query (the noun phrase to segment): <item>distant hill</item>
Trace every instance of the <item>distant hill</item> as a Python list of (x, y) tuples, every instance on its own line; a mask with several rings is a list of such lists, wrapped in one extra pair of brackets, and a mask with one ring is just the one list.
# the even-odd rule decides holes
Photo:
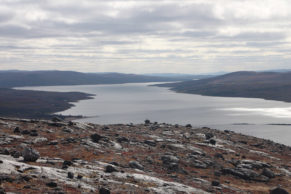
[(291, 102), (291, 72), (285, 72), (281, 73), (277, 72), (257, 72), (241, 71), (227, 74), (211, 78), (174, 83), (164, 84), (159, 86), (169, 87), (173, 90), (177, 92), (197, 94), (212, 96), (236, 97), (259, 98), (282, 101)]
[(163, 82), (182, 81), (189, 80), (189, 78), (175, 77), (165, 77), (151, 76), (131, 74), (111, 73), (84, 73), (69, 71), (0, 71), (0, 88), (20, 87), (25, 86), (43, 86), (66, 85), (72, 85), (107, 84), (132, 83), (153, 82)]
[(145, 74), (143, 75), (149, 76), (166, 77), (176, 78), (181, 79), (190, 80), (197, 79), (201, 79), (213, 77), (216, 75), (209, 75), (211, 74), (207, 75), (201, 74), (202, 75), (196, 74), (188, 74), (172, 73), (153, 73), (151, 74)]

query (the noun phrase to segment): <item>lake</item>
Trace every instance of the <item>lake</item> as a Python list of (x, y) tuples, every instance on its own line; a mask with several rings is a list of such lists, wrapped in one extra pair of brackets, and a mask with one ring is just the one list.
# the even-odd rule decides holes
[(287, 124), (291, 123), (291, 103), (259, 99), (249, 98), (215, 97), (178, 93), (171, 91), (167, 88), (148, 86), (154, 83), (132, 83), (128, 84), (98, 85), (60, 86), (23, 87), (18, 89), (68, 92), (74, 91), (95, 94), (94, 99), (84, 100), (74, 103), (75, 106), (70, 109), (59, 113), (65, 115), (82, 115), (89, 118), (80, 119), (76, 121), (81, 122), (90, 122), (100, 124), (135, 123), (141, 123), (146, 119), (153, 121), (175, 124), (191, 124), (198, 127), (205, 126), (222, 130), (227, 129), (245, 134), (272, 140), (287, 145), (291, 145), (291, 125), (269, 125), (272, 124)]

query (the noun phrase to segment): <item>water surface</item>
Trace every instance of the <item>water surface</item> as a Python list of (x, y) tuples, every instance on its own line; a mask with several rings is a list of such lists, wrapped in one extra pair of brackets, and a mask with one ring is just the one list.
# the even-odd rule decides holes
[(291, 126), (285, 125), (267, 125), (274, 124), (291, 123), (291, 103), (259, 99), (249, 98), (217, 97), (212, 97), (189, 94), (176, 93), (166, 88), (147, 86), (153, 83), (132, 83), (128, 84), (100, 85), (64, 86), (34, 87), (25, 87), (20, 89), (40, 90), (45, 91), (59, 91), (64, 92), (75, 91), (88, 93), (97, 95), (93, 99), (83, 100), (73, 104), (76, 106), (60, 113), (64, 115), (82, 115), (88, 117), (77, 121), (82, 122), (91, 122), (101, 124), (128, 123), (141, 123), (146, 119), (153, 121), (170, 123), (175, 124), (186, 124), (190, 123), (194, 126), (206, 126), (219, 129), (227, 129), (246, 134), (268, 139), (289, 145), (291, 145)]

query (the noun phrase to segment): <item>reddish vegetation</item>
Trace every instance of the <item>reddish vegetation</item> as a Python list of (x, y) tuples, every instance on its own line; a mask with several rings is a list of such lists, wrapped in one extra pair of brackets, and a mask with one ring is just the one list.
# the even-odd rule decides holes
[[(114, 193), (126, 193), (130, 191), (136, 193), (152, 193), (159, 191), (185, 192), (191, 193), (191, 188), (198, 188), (197, 192), (203, 191), (213, 193), (239, 193), (243, 192), (258, 193), (268, 193), (271, 188), (279, 186), (290, 192), (291, 181), (290, 177), (291, 167), (291, 148), (271, 141), (243, 135), (228, 131), (220, 131), (207, 128), (197, 128), (165, 124), (116, 125), (105, 126), (92, 124), (87, 125), (69, 122), (36, 121), (0, 119), (0, 135), (1, 151), (0, 160), (6, 161), (4, 153), (12, 155), (16, 151), (22, 152), (23, 146), (32, 147), (40, 153), (40, 159), (35, 162), (25, 162), (33, 166), (44, 166), (59, 169), (64, 173), (75, 171), (75, 176), (71, 181), (77, 184), (72, 184), (55, 177), (45, 176), (39, 176), (33, 173), (33, 168), (25, 171), (8, 175), (4, 173), (0, 176), (1, 186), (6, 192), (35, 193), (51, 192), (76, 193), (86, 192), (96, 193), (101, 188), (105, 188)], [(170, 182), (161, 184), (157, 181), (149, 181), (145, 179), (139, 179), (133, 174), (140, 174), (158, 178), (160, 180)], [(104, 173), (105, 166), (110, 163), (119, 172)], [(179, 190), (170, 184), (179, 183), (190, 187), (184, 190)], [(143, 169), (138, 170), (130, 164), (131, 160), (137, 162)], [(25, 130), (29, 131), (36, 130), (38, 136), (31, 136), (31, 134), (22, 134)], [(89, 137), (93, 134), (98, 134), (102, 137), (95, 142)], [(97, 169), (90, 173), (77, 169), (93, 169), (97, 167), (102, 170)], [(50, 187), (46, 185), (51, 181), (57, 182), (57, 187)], [(63, 160), (72, 161), (72, 165), (64, 167)], [(169, 156), (174, 157), (173, 161), (166, 161), (162, 156)], [(238, 175), (239, 168), (248, 172), (242, 176)], [(11, 177), (12, 181), (8, 181), (7, 177), (3, 179), (3, 175)], [(86, 184), (93, 188), (87, 188), (80, 184)], [(38, 139), (44, 137), (43, 141), (34, 142)], [(45, 158), (50, 162), (39, 162)], [(19, 126), (19, 133), (13, 131)], [(254, 175), (246, 176), (250, 172), (256, 173)], [(76, 178), (78, 174), (84, 177), (80, 179)], [(15, 160), (24, 163), (21, 158)], [(29, 176), (29, 181), (22, 177)], [(0, 173), (3, 168), (0, 163)], [(228, 173), (232, 170), (237, 172)], [(266, 171), (271, 173), (266, 175)], [(179, 160), (174, 162), (175, 158)]]

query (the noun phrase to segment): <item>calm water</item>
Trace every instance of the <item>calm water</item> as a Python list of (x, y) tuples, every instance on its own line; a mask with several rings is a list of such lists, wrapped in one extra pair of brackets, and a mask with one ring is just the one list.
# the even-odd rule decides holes
[(74, 103), (74, 107), (60, 113), (64, 115), (82, 115), (90, 118), (77, 120), (80, 122), (90, 122), (102, 124), (125, 123), (140, 123), (147, 119), (153, 121), (171, 123), (186, 124), (190, 123), (194, 126), (207, 126), (219, 129), (228, 129), (250, 135), (272, 140), (289, 145), (291, 145), (291, 126), (267, 125), (271, 124), (291, 123), (291, 103), (287, 103), (260, 99), (238, 98), (214, 97), (209, 97), (197, 95), (176, 93), (164, 88), (147, 86), (150, 84), (141, 83), (136, 84), (100, 85), (64, 86), (36, 87), (26, 87), (21, 89), (39, 90), (48, 91), (75, 91), (88, 93), (96, 95), (94, 99), (86, 100)]

